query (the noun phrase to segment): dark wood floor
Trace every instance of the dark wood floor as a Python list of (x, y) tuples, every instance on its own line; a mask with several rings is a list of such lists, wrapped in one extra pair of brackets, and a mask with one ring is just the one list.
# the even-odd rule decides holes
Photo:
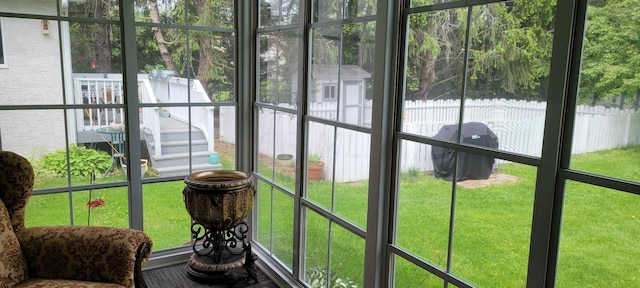
[[(234, 283), (234, 281), (229, 281), (232, 283), (223, 283), (226, 281), (217, 281), (214, 283), (203, 283), (197, 282), (189, 278), (187, 272), (188, 268), (188, 264), (184, 263), (145, 271), (143, 272), (146, 282), (150, 288), (189, 288), (212, 287), (237, 287), (266, 288), (276, 288), (279, 286), (270, 279), (258, 268), (257, 275), (258, 283), (256, 283), (251, 279)], [(242, 278), (247, 276), (245, 269), (241, 268), (232, 271)]]

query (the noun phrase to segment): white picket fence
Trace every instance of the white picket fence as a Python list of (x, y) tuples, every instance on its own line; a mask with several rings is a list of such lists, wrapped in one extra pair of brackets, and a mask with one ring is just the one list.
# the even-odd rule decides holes
[[(546, 103), (499, 99), (467, 100), (464, 107), (464, 123), (479, 122), (486, 124), (497, 136), (500, 150), (539, 157), (541, 153), (546, 109)], [(311, 122), (309, 128), (309, 153), (322, 155), (325, 162), (324, 177), (341, 182), (362, 180), (369, 178), (370, 134), (348, 130)], [(635, 112), (631, 109), (622, 110), (599, 107), (578, 106), (577, 111), (573, 153), (578, 154), (640, 144), (640, 112)], [(458, 123), (460, 101), (446, 100), (442, 101), (406, 101), (404, 107), (402, 131), (407, 133), (430, 136), (435, 136), (443, 126)], [(297, 116), (279, 112), (270, 109), (261, 109), (258, 115), (258, 151), (266, 155), (295, 154)], [(403, 140), (400, 151), (401, 171), (415, 169), (421, 171), (432, 171), (431, 146)], [(233, 123), (235, 116), (233, 107), (222, 107), (220, 118), (220, 136), (223, 141), (235, 142), (235, 125), (223, 125), (223, 123)], [(324, 103), (310, 106), (310, 114), (318, 117), (334, 119), (336, 110), (335, 103)], [(371, 122), (371, 103), (367, 100), (364, 106), (365, 125)]]

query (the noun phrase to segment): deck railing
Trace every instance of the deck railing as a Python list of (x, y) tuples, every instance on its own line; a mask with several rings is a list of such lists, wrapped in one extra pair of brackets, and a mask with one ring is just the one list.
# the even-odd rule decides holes
[[(174, 77), (150, 77), (145, 74), (138, 74), (138, 96), (141, 103), (155, 104), (164, 103), (210, 103), (211, 101), (201, 83), (197, 80)], [(142, 107), (141, 112), (141, 128), (147, 133), (151, 133), (155, 143), (154, 156), (161, 156), (162, 147), (160, 117), (163, 110), (167, 110), (173, 119), (189, 124), (201, 130), (208, 141), (208, 153), (214, 153), (214, 115), (212, 107), (192, 106), (190, 116), (188, 107)], [(122, 74), (74, 74), (74, 88), (76, 102), (89, 105), (108, 105), (124, 103)], [(77, 119), (76, 123), (78, 131), (94, 131), (99, 128), (107, 126), (113, 122), (125, 123), (123, 108), (101, 108), (90, 106), (77, 112)]]

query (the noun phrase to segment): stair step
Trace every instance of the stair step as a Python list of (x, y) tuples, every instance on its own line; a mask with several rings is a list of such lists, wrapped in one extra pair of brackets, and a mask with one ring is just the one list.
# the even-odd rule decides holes
[[(190, 141), (186, 140), (177, 140), (175, 141), (165, 141), (161, 142), (162, 146), (163, 147), (182, 146), (188, 146)], [(192, 140), (191, 143), (193, 145), (209, 144), (206, 140), (202, 139), (200, 140)], [(152, 147), (155, 147), (157, 143), (153, 142), (148, 144)]]
[[(160, 156), (156, 156), (152, 155), (151, 156), (155, 161), (159, 161), (173, 159), (187, 159), (190, 157), (189, 153), (173, 153), (169, 154), (165, 154)], [(198, 157), (206, 157), (210, 156), (208, 151), (197, 151), (199, 152), (195, 152), (191, 153), (191, 157), (193, 158)]]
[[(164, 177), (171, 176), (176, 176), (189, 175), (189, 165), (183, 165), (181, 166), (162, 167), (155, 169), (159, 174)], [(192, 173), (210, 170), (219, 170), (223, 169), (222, 164), (201, 164), (197, 165), (192, 165)]]

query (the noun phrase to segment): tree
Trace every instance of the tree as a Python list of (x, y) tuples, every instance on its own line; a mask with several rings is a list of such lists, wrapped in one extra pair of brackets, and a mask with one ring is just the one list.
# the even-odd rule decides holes
[(620, 95), (628, 99), (635, 98), (640, 88), (640, 36), (637, 31), (640, 26), (640, 10), (636, 9), (640, 6), (640, 0), (602, 0), (591, 2), (588, 8), (588, 16), (584, 44), (580, 86), (580, 103), (594, 102), (600, 99), (611, 99)]
[[(73, 62), (72, 60), (73, 71), (80, 72), (114, 73), (120, 70), (122, 63), (119, 47), (120, 47), (120, 35), (118, 29), (113, 29), (109, 24), (97, 23), (75, 22), (70, 22), (70, 31), (72, 44), (72, 48)], [(88, 1), (85, 3), (80, 3), (72, 2), (69, 6), (69, 16), (84, 18), (107, 19), (112, 19), (117, 18), (117, 6), (115, 2), (111, 1)]]
[[(167, 69), (173, 71), (176, 76), (180, 75), (174, 64), (168, 49), (164, 36), (160, 27), (153, 27), (152, 30), (154, 34), (158, 47), (161, 57)], [(151, 20), (152, 23), (160, 23), (160, 13), (159, 13), (157, 0), (149, 0), (148, 2), (149, 4)]]
[[(408, 39), (408, 71), (407, 88), (414, 99), (457, 98), (459, 94), (450, 92), (461, 88), (461, 75), (464, 71), (464, 63), (467, 21), (471, 21), (470, 29), (468, 70), (471, 91), (480, 91), (481, 95), (467, 94), (473, 97), (483, 97), (499, 94), (515, 97), (528, 98), (541, 93), (535, 91), (548, 76), (552, 38), (554, 2), (549, 0), (531, 0), (473, 6), (469, 8), (450, 9), (411, 15)], [(414, 6), (451, 2), (451, 0), (435, 0), (431, 1), (414, 2)], [(468, 18), (467, 9), (471, 9), (472, 15)]]

